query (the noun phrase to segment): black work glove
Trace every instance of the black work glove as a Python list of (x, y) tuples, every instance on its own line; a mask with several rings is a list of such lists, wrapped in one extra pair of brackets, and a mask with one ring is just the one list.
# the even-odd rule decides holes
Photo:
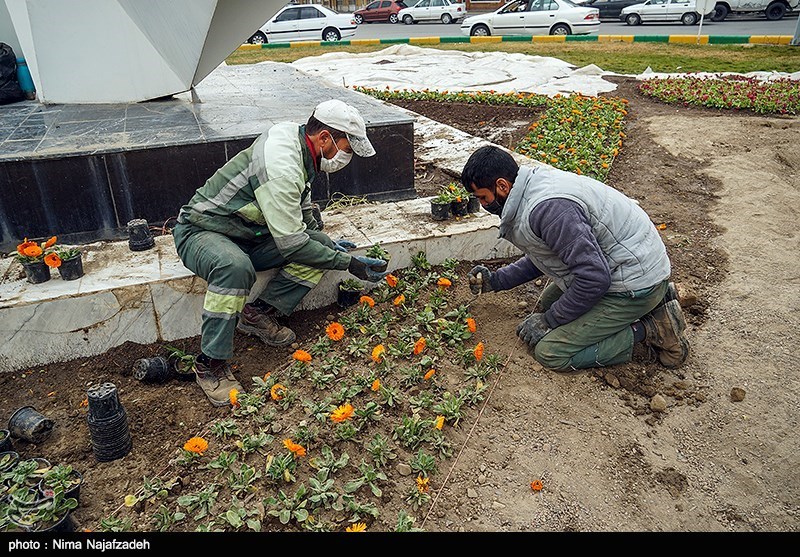
[(324, 224), (322, 219), (320, 207), (317, 203), (313, 203), (311, 211), (312, 211), (312, 215), (316, 222), (317, 222), (318, 230), (322, 231), (324, 227)]
[(545, 320), (544, 313), (531, 313), (528, 317), (519, 324), (517, 328), (517, 335), (533, 349), (536, 345), (551, 329)]
[(482, 265), (477, 265), (470, 270), (468, 274), (470, 287), (471, 292), (476, 295), (483, 293), (490, 292), (494, 290), (491, 284), (491, 280), (493, 273), (486, 267)]
[(387, 264), (384, 260), (371, 258), (363, 256), (352, 256), (348, 269), (349, 272), (358, 278), (372, 282), (377, 282), (389, 274), (388, 272), (379, 272), (375, 268), (381, 268)]
[(345, 239), (335, 240), (334, 243), (333, 249), (345, 253), (357, 247), (355, 243)]

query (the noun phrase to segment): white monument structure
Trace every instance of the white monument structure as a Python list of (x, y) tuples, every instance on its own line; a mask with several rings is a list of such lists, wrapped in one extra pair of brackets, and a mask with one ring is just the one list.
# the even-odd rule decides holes
[(144, 101), (188, 91), (203, 79), (245, 41), (284, 4), (285, 0), (2, 0), (22, 51), (16, 54), (25, 58), (40, 102), (47, 104), (88, 103), (120, 103)]

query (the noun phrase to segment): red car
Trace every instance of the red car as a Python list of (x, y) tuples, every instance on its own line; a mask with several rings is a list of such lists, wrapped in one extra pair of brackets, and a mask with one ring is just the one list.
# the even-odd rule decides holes
[(398, 18), (397, 13), (408, 6), (401, 0), (375, 0), (364, 7), (354, 12), (354, 18), (357, 24), (365, 22), (370, 23), (376, 21), (381, 22), (398, 23)]

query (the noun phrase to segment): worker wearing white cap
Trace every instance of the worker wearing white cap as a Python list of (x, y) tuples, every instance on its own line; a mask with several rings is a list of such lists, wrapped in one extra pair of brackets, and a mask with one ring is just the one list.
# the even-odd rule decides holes
[[(387, 274), (376, 269), (386, 265), (384, 261), (346, 253), (356, 245), (346, 240), (333, 241), (323, 232), (312, 211), (311, 185), (319, 172), (335, 172), (345, 167), (353, 156), (370, 157), (376, 153), (368, 138), (364, 119), (355, 108), (335, 98), (318, 104), (305, 125), (289, 122), (275, 124), (248, 147), (233, 157), (198, 189), (190, 201), (182, 207), (173, 233), (178, 254), (185, 266), (207, 281), (201, 327), (201, 351), (196, 360), (196, 380), (214, 406), (228, 405), (230, 389), (244, 390), (230, 369), (235, 329), (257, 337), (270, 346), (285, 346), (295, 342), (296, 334), (277, 320), (289, 315), (329, 269), (347, 270), (358, 278), (375, 282)], [(247, 303), (257, 272), (273, 268), (280, 269), (264, 290), (252, 303)]]

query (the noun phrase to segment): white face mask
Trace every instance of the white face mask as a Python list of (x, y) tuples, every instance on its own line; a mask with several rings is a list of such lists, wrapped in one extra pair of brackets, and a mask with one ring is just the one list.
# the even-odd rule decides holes
[(339, 149), (334, 139), (334, 146), (337, 150), (337, 152), (332, 159), (328, 159), (322, 154), (320, 164), (320, 170), (327, 173), (332, 173), (342, 169), (348, 165), (352, 158), (352, 154)]

